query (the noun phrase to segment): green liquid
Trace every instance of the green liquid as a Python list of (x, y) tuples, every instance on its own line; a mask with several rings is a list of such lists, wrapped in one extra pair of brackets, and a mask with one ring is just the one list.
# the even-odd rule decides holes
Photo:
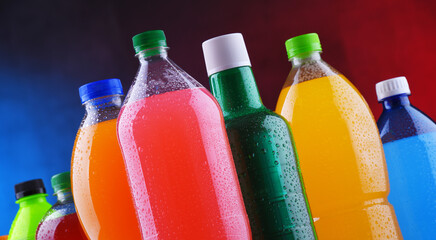
[(245, 205), (250, 222), (253, 239), (266, 239), (270, 240), (283, 239), (317, 239), (301, 178), (297, 155), (295, 151), (292, 137), (286, 120), (275, 113), (265, 108), (261, 101), (250, 67), (241, 67), (227, 70), (213, 75), (210, 77), (212, 92), (222, 107), (228, 136), (238, 176)]

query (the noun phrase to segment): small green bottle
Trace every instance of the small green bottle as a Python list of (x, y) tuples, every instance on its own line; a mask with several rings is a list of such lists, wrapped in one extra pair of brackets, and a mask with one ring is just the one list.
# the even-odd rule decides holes
[(243, 38), (241, 34), (237, 33), (220, 36), (203, 42), (203, 50), (212, 93), (216, 98), (222, 109), (228, 135), (245, 205), (251, 226), (253, 239), (280, 240), (307, 239), (317, 239), (300, 172), (298, 160), (289, 126), (286, 120), (263, 105), (252, 71), (250, 62)]
[(37, 228), (39, 223), (45, 214), (52, 206), (47, 202), (46, 198), (47, 194), (42, 179), (35, 179), (29, 181), (23, 182), (15, 185), (15, 195), (17, 200), (16, 203), (19, 204), (19, 209), (17, 214), (13, 222), (10, 230), (8, 240), (34, 240), (35, 238)]

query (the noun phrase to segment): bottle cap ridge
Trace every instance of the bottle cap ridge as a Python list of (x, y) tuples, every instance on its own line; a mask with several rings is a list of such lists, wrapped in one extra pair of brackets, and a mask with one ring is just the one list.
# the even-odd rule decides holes
[(308, 33), (310, 34), (305, 34), (301, 35), (288, 39), (285, 43), (286, 50), (288, 55), (288, 59), (290, 59), (300, 54), (305, 53), (316, 51), (322, 51), (322, 49), (320, 41), (317, 33)]
[(81, 100), (82, 104), (89, 100), (101, 97), (118, 94), (123, 96), (123, 90), (122, 85), (120, 79), (116, 79), (115, 78), (111, 79), (107, 79), (93, 82), (82, 85), (79, 89), (79, 93)]
[(33, 179), (35, 180), (31, 180), (19, 183), (14, 186), (16, 200), (18, 200), (24, 197), (36, 194), (42, 193), (46, 193), (46, 190), (42, 179)]
[(69, 172), (65, 172), (54, 175), (51, 179), (52, 188), (53, 188), (55, 193), (59, 191), (59, 190), (71, 188), (70, 172), (68, 171)]
[(240, 33), (233, 33), (212, 38), (207, 40), (202, 43), (202, 47), (208, 76), (210, 76), (218, 72), (237, 67), (247, 66), (251, 67), (251, 63), (249, 57), (242, 34)]
[(404, 94), (410, 95), (410, 89), (407, 80), (404, 76), (400, 76), (402, 77), (398, 77), (385, 80), (377, 83), (376, 86), (376, 92), (378, 101), (381, 101), (386, 98), (397, 95)]
[(136, 35), (132, 38), (133, 44), (136, 54), (144, 50), (159, 47), (167, 47), (166, 38), (163, 30), (151, 30)]

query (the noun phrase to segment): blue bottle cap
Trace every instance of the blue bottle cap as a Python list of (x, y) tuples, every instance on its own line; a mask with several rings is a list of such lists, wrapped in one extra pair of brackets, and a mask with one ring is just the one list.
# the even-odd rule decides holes
[(114, 95), (116, 94), (123, 95), (123, 90), (122, 85), (120, 80), (118, 79), (112, 78), (114, 79), (107, 79), (93, 82), (83, 85), (79, 88), (79, 93), (81, 100), (82, 104), (89, 100), (93, 99), (110, 95)]

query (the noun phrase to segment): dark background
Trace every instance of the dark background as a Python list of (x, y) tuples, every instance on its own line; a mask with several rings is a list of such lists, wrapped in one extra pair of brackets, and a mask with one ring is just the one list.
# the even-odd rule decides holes
[[(430, 0), (354, 0), (328, 1), (324, 0), (202, 1), (181, 1), (169, 0), (147, 1), (109, 1), (99, 2), (84, 0), (67, 1), (13, 0), (1, 0), (0, 5), (0, 177), (0, 235), (7, 234), (18, 207), (14, 202), (13, 184), (41, 176), (44, 180), (49, 194), (53, 193), (49, 182), (50, 176), (69, 169), (71, 154), (76, 132), (84, 112), (80, 103), (77, 88), (87, 82), (116, 77), (122, 79), (126, 92), (139, 66), (130, 41), (133, 35), (147, 30), (164, 29), (170, 48), (170, 58), (205, 86), (209, 87), (200, 43), (209, 38), (226, 33), (241, 32), (244, 36), (260, 91), (266, 106), (273, 110), (281, 88), (291, 67), (287, 60), (284, 45), (285, 39), (312, 31), (319, 34), (324, 50), (323, 58), (347, 76), (363, 94), (377, 118), (382, 110), (376, 99), (374, 84), (384, 79), (403, 75), (407, 76), (412, 92), (412, 102), (431, 117), (436, 118), (435, 98), (434, 59), (436, 52), (436, 5)], [(50, 196), (49, 201), (54, 204), (55, 198)]]

